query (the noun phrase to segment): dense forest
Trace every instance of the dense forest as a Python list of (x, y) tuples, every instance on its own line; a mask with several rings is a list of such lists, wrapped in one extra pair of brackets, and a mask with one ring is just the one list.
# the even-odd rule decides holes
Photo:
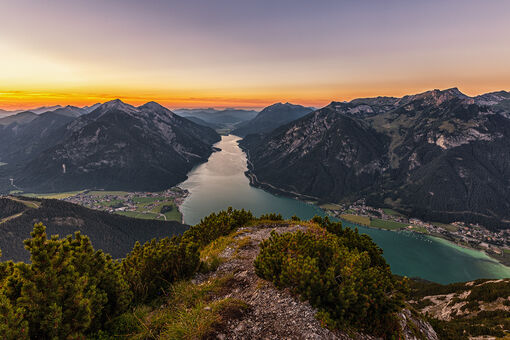
[(172, 221), (157, 221), (137, 219), (86, 208), (78, 205), (57, 200), (26, 198), (19, 197), (29, 203), (28, 206), (7, 198), (0, 200), (0, 216), (10, 216), (23, 210), (22, 215), (7, 221), (1, 224), (3, 235), (0, 239), (0, 248), (3, 252), (3, 259), (28, 262), (30, 254), (23, 247), (23, 241), (29, 237), (34, 224), (40, 222), (44, 223), (49, 234), (64, 236), (72, 234), (77, 230), (87, 235), (96, 249), (101, 249), (108, 253), (114, 258), (123, 258), (132, 248), (136, 241), (145, 242), (153, 238), (160, 238), (173, 235), (180, 234), (186, 230), (188, 226)]
[(26, 207), (24, 204), (10, 199), (4, 198), (0, 198), (0, 220), (17, 214), (22, 212), (25, 211)]

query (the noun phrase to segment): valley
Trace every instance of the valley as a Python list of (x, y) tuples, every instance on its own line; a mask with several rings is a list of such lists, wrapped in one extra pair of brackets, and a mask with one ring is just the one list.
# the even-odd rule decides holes
[[(116, 100), (88, 108), (62, 107), (40, 115), (21, 113), (2, 128), (17, 137), (19, 152), (4, 153), (3, 159), (15, 161), (1, 167), (3, 175), (11, 173), (12, 183), (6, 190), (22, 194), (34, 186), (34, 194), (23, 195), (44, 199), (57, 199), (88, 208), (142, 220), (177, 221), (193, 225), (209, 214), (231, 206), (238, 209), (249, 208), (256, 216), (276, 212), (287, 218), (294, 216), (307, 220), (315, 216), (331, 216), (368, 234), (384, 249), (385, 256), (395, 273), (448, 283), (485, 277), (497, 278), (506, 276), (510, 269), (497, 262), (508, 263), (508, 233), (490, 224), (491, 229), (485, 229), (482, 223), (465, 221), (465, 215), (450, 221), (406, 210), (396, 191), (384, 199), (382, 206), (374, 198), (374, 194), (391, 192), (383, 182), (392, 177), (398, 178), (398, 172), (388, 176), (383, 172), (391, 168), (404, 143), (403, 128), (410, 128), (409, 122), (418, 120), (416, 116), (405, 117), (401, 110), (402, 105), (410, 105), (433, 116), (439, 111), (448, 116), (458, 111), (464, 113), (471, 100), (453, 89), (397, 98), (378, 98), (358, 99), (348, 103), (333, 103), (327, 107), (310, 113), (312, 109), (288, 103), (271, 105), (260, 112), (241, 110), (177, 110), (185, 119), (154, 102), (135, 107)], [(443, 133), (453, 131), (450, 125), (462, 126), (468, 124), (458, 118), (447, 120), (440, 118), (439, 130)], [(226, 132), (234, 128), (243, 138), (232, 135), (219, 135), (211, 129)], [(327, 183), (332, 176), (344, 177), (345, 185)], [(465, 119), (497, 119), (504, 114), (497, 110), (497, 114)], [(439, 262), (448, 257), (449, 264), (439, 268), (427, 264)], [(120, 127), (125, 127), (141, 139), (133, 141)], [(369, 187), (353, 192), (357, 185), (381, 185), (372, 191)], [(490, 97), (492, 101), (499, 102), (506, 100), (505, 93)], [(285, 156), (277, 154), (287, 146), (295, 151)], [(448, 271), (448, 268), (469, 267), (461, 273)], [(305, 159), (292, 159), (297, 151), (306, 155)], [(52, 126), (39, 136), (36, 132), (43, 126)], [(438, 149), (433, 147), (426, 154), (433, 156), (438, 154)], [(320, 166), (314, 168), (314, 160), (327, 160)], [(54, 146), (46, 150), (40, 148), (48, 143)], [(380, 158), (387, 146), (390, 154)], [(27, 140), (36, 141), (33, 146), (27, 147)], [(282, 142), (277, 139), (283, 132), (286, 136)], [(311, 183), (314, 190), (302, 189)], [(300, 171), (288, 170), (289, 164)], [(343, 140), (337, 140), (336, 134), (342, 134)], [(334, 155), (335, 148), (339, 148), (340, 155)], [(310, 130), (300, 131), (303, 124)], [(480, 103), (485, 96), (475, 100)], [(425, 124), (432, 125), (430, 118)]]
[[(247, 207), (257, 216), (274, 212), (281, 213), (285, 219), (294, 216), (307, 220), (316, 215), (321, 216), (329, 215), (341, 219), (346, 226), (355, 227), (372, 237), (384, 251), (384, 255), (395, 273), (445, 283), (471, 280), (479, 278), (497, 278), (510, 276), (510, 269), (498, 263), (496, 259), (506, 264), (506, 252), (499, 257), (493, 252), (476, 246), (483, 242), (483, 237), (476, 243), (462, 243), (450, 235), (464, 230), (463, 225), (448, 225), (426, 223), (418, 219), (409, 218), (394, 210), (375, 208), (366, 205), (365, 201), (359, 201), (349, 206), (338, 204), (326, 204), (319, 206), (313, 203), (274, 194), (252, 186), (246, 174), (248, 170), (246, 155), (238, 145), (240, 138), (232, 135), (221, 136), (221, 141), (213, 146), (217, 150), (209, 158), (207, 162), (199, 165), (188, 174), (188, 179), (174, 187), (161, 192), (139, 192), (86, 190), (48, 194), (29, 194), (25, 195), (47, 199), (58, 199), (89, 208), (140, 219), (168, 221), (172, 220), (192, 225), (199, 223), (201, 219), (213, 212), (232, 207), (240, 209)], [(430, 266), (430, 263), (444, 262), (443, 266)], [(465, 268), (460, 272), (454, 269), (459, 267)], [(449, 241), (444, 243), (436, 236)], [(474, 233), (475, 229), (469, 228), (470, 233)], [(497, 249), (506, 249), (500, 245)], [(484, 251), (495, 259), (488, 257)], [(463, 246), (457, 248), (456, 243)]]
[[(188, 174), (188, 179), (177, 186), (189, 191), (188, 195), (180, 207), (185, 223), (193, 225), (211, 213), (231, 206), (240, 209), (247, 207), (257, 216), (273, 212), (281, 213), (284, 218), (290, 218), (294, 215), (306, 221), (316, 215), (327, 216), (326, 211), (315, 204), (273, 194), (252, 186), (244, 173), (248, 171), (246, 155), (238, 145), (240, 137), (223, 135), (221, 141), (214, 146), (221, 150), (213, 153), (207, 162), (200, 165)], [(405, 229), (392, 231), (386, 230), (387, 225), (383, 225), (381, 229), (363, 226), (361, 219), (355, 223), (343, 221), (344, 226), (356, 228), (362, 233), (369, 235), (384, 251), (383, 255), (390, 265), (393, 272), (397, 274), (423, 278), (434, 282), (447, 283), (473, 280), (479, 278), (497, 278), (510, 277), (510, 269), (480, 251), (464, 248), (438, 238)], [(331, 205), (326, 208), (338, 208), (338, 205)], [(388, 213), (396, 213), (388, 209)], [(435, 265), (441, 262), (441, 266)]]
[(0, 340), (510, 340), (510, 21), (510, 1), (453, 0), (449, 1), (235, 1), (22, 0), (1, 2), (0, 54)]
[[(271, 230), (293, 233), (322, 226), (338, 235), (361, 234), (360, 239), (373, 240), (377, 255), (388, 264), (387, 271), (397, 281), (403, 276), (410, 278), (411, 290), (406, 306), (396, 317), (406, 321), (400, 325), (408, 338), (417, 332), (427, 334), (427, 338), (436, 338), (435, 332), (457, 338), (469, 324), (471, 334), (505, 334), (508, 301), (504, 299), (510, 275), (509, 233), (507, 228), (484, 228), (480, 223), (461, 220), (433, 222), (421, 216), (417, 218), (397, 204), (376, 205), (369, 193), (338, 200), (325, 200), (320, 194), (304, 192), (298, 186), (292, 185), (282, 188), (271, 180), (259, 176), (257, 163), (252, 161), (253, 146), (265, 144), (267, 136), (307, 119), (316, 113), (306, 114), (306, 108), (289, 104), (275, 104), (250, 121), (231, 124), (205, 124), (198, 118), (188, 122), (153, 102), (138, 108), (114, 101), (98, 107), (89, 116), (69, 118), (76, 109), (61, 108), (59, 112), (6, 128), (9, 132), (33, 137), (40, 126), (50, 123), (54, 128), (35, 145), (20, 154), (12, 153), (6, 156), (17, 164), (34, 164), (30, 159), (53, 133), (67, 135), (54, 124), (75, 130), (75, 124), (94, 125), (107, 117), (100, 125), (108, 131), (114, 131), (121, 140), (128, 140), (115, 128), (116, 119), (140, 119), (144, 130), (166, 121), (170, 126), (159, 126), (162, 136), (142, 141), (143, 147), (161, 147), (160, 153), (187, 154), (179, 178), (161, 168), (167, 166), (151, 157), (146, 159), (155, 167), (159, 177), (157, 187), (151, 185), (152, 179), (140, 163), (129, 161), (120, 168), (110, 167), (125, 155), (109, 145), (114, 139), (96, 140), (86, 128), (79, 131), (77, 140), (98, 143), (93, 148), (55, 144), (54, 148), (42, 152), (47, 163), (63, 155), (89, 162), (83, 155), (77, 158), (71, 154), (83, 152), (112, 157), (113, 163), (104, 162), (91, 177), (79, 177), (80, 171), (89, 172), (90, 163), (79, 170), (66, 186), (55, 185), (50, 178), (42, 178), (53, 188), (64, 188), (68, 191), (41, 193), (43, 186), (31, 194), (24, 193), (17, 174), (8, 187), (12, 194), (0, 199), (1, 208), (0, 225), (4, 233), (0, 243), (4, 259), (27, 262), (29, 258), (22, 241), (29, 236), (31, 226), (38, 221), (45, 224), (49, 234), (68, 235), (75, 231), (88, 235), (94, 247), (110, 254), (127, 268), (130, 257), (146, 253), (140, 250), (180, 241), (181, 237), (164, 239), (173, 235), (196, 235), (198, 228), (215, 230), (216, 212), (229, 208), (248, 209), (252, 212), (234, 211), (233, 215), (259, 218), (224, 238), (220, 237), (201, 251), (201, 266), (213, 272), (208, 280), (229, 282), (231, 276), (243, 284), (232, 294), (212, 303), (215, 309), (229, 299), (245, 301), (261, 316), (265, 310), (285, 312), (286, 318), (303, 306), (291, 307), (259, 298), (260, 273), (253, 270), (259, 244), (251, 238), (268, 238)], [(354, 150), (355, 156), (363, 158), (365, 151), (374, 156), (385, 141), (384, 137), (373, 137), (367, 125), (361, 128), (350, 125), (346, 131), (365, 134), (372, 146), (363, 145), (364, 150)], [(263, 320), (249, 316), (241, 319), (248, 329), (227, 326), (219, 333), (237, 336), (258, 334), (257, 323), (269, 324)], [(175, 317), (164, 308), (150, 313), (153, 317), (145, 317), (144, 329), (155, 328), (152, 318), (170, 317), (169, 330), (178, 327)], [(190, 136), (183, 136), (182, 146), (171, 143), (162, 148), (160, 137), (166, 138), (173, 129), (189, 129)], [(191, 290), (210, 289), (203, 285), (205, 275), (200, 273), (190, 282), (174, 283), (172, 290), (185, 285)], [(112, 169), (129, 173), (114, 186), (102, 184), (106, 173), (114, 176)], [(281, 128), (267, 130), (277, 108), (282, 110)], [(61, 168), (60, 180), (70, 181), (67, 172), (77, 170), (67, 164)], [(265, 292), (277, 297), (282, 295), (274, 288), (265, 285)], [(2, 174), (18, 170), (9, 163), (2, 166)], [(237, 126), (237, 134), (256, 131), (242, 138), (228, 133)], [(186, 149), (205, 151), (199, 160)], [(175, 261), (169, 258), (159, 260), (155, 252), (146, 261)], [(392, 163), (396, 158), (397, 148), (390, 142)], [(299, 170), (301, 181), (316, 180)], [(270, 324), (272, 334), (285, 332), (274, 324)], [(310, 314), (299, 322), (314, 322), (317, 317)], [(238, 273), (237, 261), (240, 254), (245, 257)], [(303, 115), (292, 122), (284, 121), (294, 114)], [(177, 294), (170, 299), (179, 306), (181, 297)], [(91, 178), (95, 182), (93, 189), (85, 189)], [(315, 333), (331, 334), (316, 327)], [(239, 314), (246, 304), (239, 302)], [(61, 242), (72, 242), (69, 235)], [(395, 195), (390, 202), (400, 202)], [(304, 153), (316, 152), (312, 147)], [(285, 174), (292, 179), (293, 171)], [(266, 242), (275, 241), (273, 235)], [(209, 231), (203, 235), (209, 240)], [(393, 139), (396, 132), (390, 129)], [(218, 257), (226, 251), (226, 257)]]

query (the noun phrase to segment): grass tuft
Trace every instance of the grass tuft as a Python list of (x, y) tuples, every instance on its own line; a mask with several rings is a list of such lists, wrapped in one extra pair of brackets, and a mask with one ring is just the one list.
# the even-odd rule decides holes
[(234, 279), (231, 274), (221, 278), (212, 280), (199, 285), (193, 284), (189, 281), (184, 281), (174, 284), (168, 292), (168, 297), (161, 306), (150, 308), (146, 306), (139, 307), (130, 313), (123, 314), (116, 322), (116, 334), (127, 336), (132, 339), (204, 339), (222, 327), (227, 320), (238, 318), (247, 310), (248, 306), (245, 302), (237, 299), (229, 298), (222, 299), (217, 297), (225, 295), (232, 285)]

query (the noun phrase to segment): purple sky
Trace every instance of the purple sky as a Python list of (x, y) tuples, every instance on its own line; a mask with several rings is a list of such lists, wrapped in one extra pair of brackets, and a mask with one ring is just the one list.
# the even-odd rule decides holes
[(88, 103), (119, 96), (133, 102), (154, 99), (171, 106), (262, 106), (275, 101), (291, 101), (318, 106), (333, 100), (342, 100), (360, 96), (399, 95), (435, 88), (457, 87), (469, 94), (510, 88), (510, 1), (299, 1), (220, 1), (103, 1), (16, 1), (0, 2), (2, 26), (0, 33), (0, 107), (59, 102)]

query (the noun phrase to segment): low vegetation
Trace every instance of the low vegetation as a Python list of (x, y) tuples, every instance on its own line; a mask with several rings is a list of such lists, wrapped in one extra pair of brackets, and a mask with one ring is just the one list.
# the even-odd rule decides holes
[[(61, 239), (57, 236), (47, 237), (45, 225), (36, 224), (29, 240), (25, 240), (25, 247), (30, 253), (30, 264), (9, 262), (0, 263), (0, 338), (52, 338), (71, 339), (87, 337), (109, 338), (109, 330), (126, 330), (126, 335), (139, 326), (146, 325), (143, 320), (133, 325), (137, 314), (128, 310), (142, 308), (142, 303), (152, 303), (168, 295), (171, 288), (177, 289), (177, 283), (189, 278), (201, 268), (199, 248), (222, 236), (226, 235), (254, 218), (249, 212), (229, 209), (209, 216), (180, 236), (147, 242), (143, 245), (138, 243), (122, 262), (115, 261), (108, 255), (93, 249), (89, 238), (78, 234)], [(236, 301), (224, 301), (210, 307), (213, 320), (220, 311), (243, 307)], [(163, 330), (172, 338), (181, 332), (176, 328)], [(173, 293), (171, 299), (178, 299), (180, 295)], [(180, 316), (178, 311), (172, 316), (177, 320)], [(190, 328), (183, 322), (181, 330)]]
[(405, 287), (405, 282), (394, 279), (388, 266), (382, 257), (380, 250), (374, 243), (350, 229), (343, 229), (340, 223), (333, 223), (326, 219), (315, 218), (316, 223), (326, 228), (315, 228), (308, 231), (282, 234), (272, 233), (270, 238), (261, 244), (261, 251), (255, 262), (256, 271), (258, 275), (280, 287), (288, 287), (319, 309), (320, 320), (326, 325), (333, 328), (357, 327), (378, 335), (389, 337), (398, 336), (399, 326), (394, 314), (403, 306)]
[[(350, 329), (389, 338), (402, 336), (396, 313), (403, 307), (408, 288), (407, 280), (393, 276), (379, 247), (366, 235), (325, 218), (316, 217), (309, 221), (283, 221), (281, 215), (269, 214), (257, 219), (248, 211), (230, 209), (210, 215), (181, 235), (137, 244), (125, 258), (119, 261), (100, 251), (94, 250), (89, 238), (78, 233), (61, 239), (57, 236), (48, 237), (44, 225), (37, 223), (25, 245), (30, 254), (30, 264), (8, 261), (0, 263), (0, 338), (10, 339), (49, 338), (79, 339), (84, 338), (107, 340), (120, 336), (132, 339), (197, 339), (210, 337), (227, 322), (244, 314), (249, 306), (244, 302), (227, 295), (234, 279), (228, 275), (192, 283), (193, 277), (216, 270), (221, 263), (220, 254), (227, 248), (232, 249), (232, 256), (252, 242), (243, 234), (246, 226), (264, 223), (300, 224), (303, 231), (279, 234), (274, 233), (260, 245), (260, 252), (254, 263), (257, 275), (272, 282), (278, 287), (286, 287), (318, 309), (317, 316), (324, 326), (333, 329)], [(508, 294), (508, 287), (497, 282), (475, 282), (472, 291), (474, 301), (467, 308), (475, 308), (479, 300), (496, 302), (502, 294)], [(461, 289), (460, 285), (444, 286), (413, 283), (413, 292), (418, 301), (432, 292), (443, 294)], [(491, 334), (502, 334), (503, 314), (491, 310), (477, 313), (475, 319), (491, 317), (483, 326), (491, 327)], [(460, 327), (466, 327), (466, 318), (453, 323), (438, 319), (431, 319), (446, 337), (457, 334)], [(480, 327), (476, 329), (469, 334), (483, 333)]]
[(151, 339), (155, 338), (174, 339), (199, 339), (206, 338), (215, 329), (220, 328), (225, 319), (230, 318), (234, 315), (241, 314), (247, 307), (245, 302), (231, 298), (213, 299), (224, 290), (228, 290), (230, 277), (225, 277), (220, 279), (209, 281), (201, 285), (195, 285), (187, 281), (182, 281), (173, 285), (166, 291), (167, 296), (159, 300), (165, 308), (152, 308), (146, 305), (137, 307), (132, 313), (123, 316), (124, 321), (122, 325), (124, 329), (116, 328), (114, 334), (130, 334), (131, 339)]

